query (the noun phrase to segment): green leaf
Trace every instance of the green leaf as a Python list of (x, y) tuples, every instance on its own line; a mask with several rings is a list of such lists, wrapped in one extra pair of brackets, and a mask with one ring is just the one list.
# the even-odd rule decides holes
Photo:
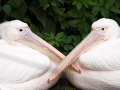
[(66, 51), (72, 50), (74, 47), (70, 44), (66, 44), (63, 46)]
[(51, 37), (45, 37), (45, 40), (49, 41), (54, 39)]
[(9, 0), (8, 3), (9, 4), (13, 7), (18, 8), (16, 7), (20, 7), (19, 6), (23, 0)]
[(79, 42), (80, 44), (81, 38), (78, 34), (77, 36), (72, 35), (72, 38), (74, 42), (73, 43), (73, 44), (75, 48), (77, 44), (78, 45)]
[(97, 17), (96, 17), (92, 15), (88, 15), (88, 18), (91, 23), (92, 23), (97, 20)]
[(56, 24), (54, 20), (54, 19), (49, 16), (47, 16), (46, 26), (44, 27), (40, 26), (40, 29), (42, 33), (50, 33), (51, 32), (55, 33), (56, 29)]
[[(69, 53), (66, 51), (61, 52), (65, 55), (67, 55)], [(63, 90), (64, 90), (64, 89), (63, 88)]]
[(72, 34), (72, 38), (74, 42), (78, 42), (78, 37), (73, 35)]
[(84, 31), (82, 34), (82, 39), (84, 39), (87, 35)]
[(17, 9), (19, 19), (22, 19), (25, 14), (26, 14), (27, 8), (27, 4), (23, 4), (19, 6), (18, 11)]
[(64, 41), (62, 37), (61, 39), (56, 40), (59, 42), (63, 42)]
[(79, 12), (80, 8), (81, 10), (82, 5), (81, 1), (80, 3), (79, 1), (76, 5), (76, 6)]
[(45, 33), (45, 39), (48, 40), (54, 40), (55, 35), (51, 32), (49, 35), (49, 33)]
[(51, 37), (49, 33), (45, 33), (45, 37), (50, 38)]
[(58, 21), (60, 21), (60, 23), (63, 19), (63, 17), (59, 16), (57, 16)]
[(10, 17), (18, 19), (18, 16), (16, 8), (15, 10), (12, 10), (9, 15)]
[(105, 0), (99, 0), (99, 5), (102, 6), (105, 4)]
[(4, 5), (2, 8), (4, 12), (8, 15), (10, 14), (11, 10), (11, 6), (9, 5)]
[(70, 14), (69, 15), (75, 18), (78, 18), (79, 16), (79, 14), (77, 10), (76, 9), (72, 9), (66, 13)]
[(62, 47), (67, 51), (69, 51), (69, 47), (68, 49), (69, 45), (70, 44), (66, 44)]
[(32, 23), (29, 23), (30, 27), (30, 28), (35, 34), (39, 36), (44, 36), (40, 34), (39, 29), (39, 28)]
[(118, 2), (115, 2), (116, 7), (119, 8), (120, 8), (120, 1), (116, 1)]
[(101, 11), (100, 11), (103, 17), (107, 17), (108, 15), (107, 10), (101, 7)]
[(71, 19), (69, 22), (68, 20), (68, 24), (73, 27), (76, 28), (77, 27), (76, 23), (75, 25)]
[[(28, 5), (32, 4), (30, 5), (36, 5), (37, 6), (41, 5), (42, 2), (46, 0), (33, 0), (28, 2), (31, 3)], [(28, 3), (27, 1), (26, 3)], [(24, 1), (25, 1), (26, 0), (24, 0)], [(41, 2), (40, 3), (40, 1), (41, 1)]]
[(38, 20), (42, 23), (43, 27), (47, 27), (46, 26), (47, 21), (46, 23), (47, 20), (47, 16), (44, 10), (40, 9), (41, 8), (36, 8), (36, 7), (31, 5), (29, 8), (35, 15)]
[(100, 7), (98, 6), (93, 6), (92, 8), (92, 12), (93, 14), (97, 14), (100, 10)]
[(72, 50), (74, 48), (73, 45), (70, 44), (68, 48), (70, 49), (68, 50)]
[(81, 9), (82, 5), (82, 3), (80, 1), (76, 0), (74, 0), (72, 4), (76, 6), (78, 11)]
[(83, 2), (84, 6), (87, 8), (88, 8), (88, 4)]
[(60, 15), (64, 15), (63, 14), (65, 10), (65, 8), (63, 8), (53, 7), (53, 10)]
[(58, 48), (59, 46), (59, 42), (55, 42), (55, 44)]
[(75, 24), (79, 24), (80, 23), (80, 19), (74, 19), (73, 22)]
[(78, 29), (80, 32), (81, 34), (84, 30), (84, 26), (83, 23), (81, 23), (78, 25)]
[(115, 2), (115, 0), (110, 0), (106, 3), (105, 4), (105, 8), (108, 9), (112, 7)]
[(66, 26), (66, 25), (62, 23), (61, 25), (61, 29), (64, 30), (65, 30)]
[(72, 37), (70, 36), (68, 36), (65, 41), (65, 43), (71, 43), (72, 39)]
[(53, 32), (50, 33), (52, 39), (54, 39), (55, 36)]
[(75, 5), (80, 1), (74, 0), (73, 1), (73, 3), (71, 4)]
[(90, 28), (89, 24), (85, 22), (84, 24), (84, 28), (86, 33), (89, 31), (91, 30), (89, 30)]
[(43, 8), (44, 8), (45, 11), (48, 7), (49, 7), (51, 6), (47, 3), (48, 4), (45, 4)]
[(45, 1), (46, 2), (48, 0), (39, 0), (40, 3), (43, 3)]
[(33, 23), (30, 23), (30, 27), (33, 32), (35, 33), (39, 32), (39, 28), (34, 25)]
[(55, 45), (55, 41), (49, 41), (49, 45), (50, 43), (53, 47)]
[(31, 23), (31, 21), (29, 17), (25, 15), (22, 19), (24, 22)]
[(61, 38), (62, 38), (64, 34), (65, 33), (62, 32), (58, 33), (55, 37), (56, 42), (57, 41)]
[(50, 4), (53, 6), (57, 7), (57, 5), (55, 1), (52, 1)]
[(87, 3), (91, 5), (96, 5), (94, 4), (96, 3), (91, 0), (87, 0)]
[(120, 9), (114, 6), (111, 7), (113, 8), (109, 9), (113, 12), (120, 14)]
[[(47, 2), (47, 0), (39, 0), (40, 4), (43, 4)], [(33, 1), (37, 2), (35, 0)]]
[(57, 1), (63, 4), (65, 1), (66, 0), (59, 0)]

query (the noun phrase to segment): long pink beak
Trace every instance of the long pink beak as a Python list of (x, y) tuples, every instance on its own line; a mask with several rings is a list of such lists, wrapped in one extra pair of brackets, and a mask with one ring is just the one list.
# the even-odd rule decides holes
[[(21, 34), (20, 33), (20, 38), (16, 40), (27, 45), (31, 47), (45, 55), (47, 55), (50, 59), (55, 60), (59, 62), (65, 58), (65, 55), (64, 55), (59, 51), (45, 41), (36, 35), (32, 32), (31, 31), (29, 27), (25, 27), (27, 28), (21, 28), (27, 32), (25, 34), (27, 35)], [(76, 66), (72, 64), (71, 67), (79, 73), (81, 71), (76, 67), (74, 67)]]
[(55, 77), (56, 79), (56, 75), (57, 76), (65, 69), (72, 63), (80, 56), (80, 54), (84, 53), (86, 51), (94, 45), (99, 43), (99, 41), (103, 41), (104, 37), (104, 35), (100, 34), (99, 34), (95, 31), (91, 31), (91, 33), (80, 43), (69, 53), (66, 57), (57, 67), (53, 72), (48, 80), (48, 82), (49, 84), (51, 80), (52, 81)]

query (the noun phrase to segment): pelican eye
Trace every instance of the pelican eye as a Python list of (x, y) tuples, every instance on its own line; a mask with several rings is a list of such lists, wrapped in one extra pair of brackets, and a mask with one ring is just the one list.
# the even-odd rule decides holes
[(22, 32), (24, 30), (20, 29), (19, 31)]
[(103, 30), (104, 30), (104, 28), (100, 29)]

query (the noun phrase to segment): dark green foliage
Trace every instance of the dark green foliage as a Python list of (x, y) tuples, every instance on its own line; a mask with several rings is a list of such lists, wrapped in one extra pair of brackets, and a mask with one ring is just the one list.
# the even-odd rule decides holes
[(0, 22), (16, 19), (18, 19), (28, 23), (33, 32), (48, 42), (62, 52), (62, 53), (67, 54), (90, 32), (91, 28), (91, 24), (98, 19), (104, 17), (110, 18), (116, 20), (120, 25), (119, 13), (120, 15), (120, 0), (75, 0), (0, 0)]

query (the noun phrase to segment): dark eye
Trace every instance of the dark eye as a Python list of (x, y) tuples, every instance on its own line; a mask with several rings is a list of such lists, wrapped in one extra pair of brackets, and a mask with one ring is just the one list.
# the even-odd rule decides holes
[(24, 30), (20, 29), (19, 32), (20, 30), (20, 32)]
[(100, 29), (103, 30), (104, 30), (104, 28)]

